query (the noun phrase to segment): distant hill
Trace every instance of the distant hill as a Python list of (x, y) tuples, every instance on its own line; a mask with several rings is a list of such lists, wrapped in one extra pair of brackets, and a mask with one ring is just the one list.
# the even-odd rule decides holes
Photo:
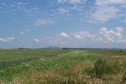
[(61, 47), (55, 46), (49, 46), (46, 48), (51, 49), (61, 49)]

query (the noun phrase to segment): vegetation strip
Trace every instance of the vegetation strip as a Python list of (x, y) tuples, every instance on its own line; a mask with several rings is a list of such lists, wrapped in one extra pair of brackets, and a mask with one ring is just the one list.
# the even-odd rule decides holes
[[(11, 82), (13, 84), (17, 83), (24, 84), (57, 84), (90, 84), (91, 82), (95, 84), (95, 83), (100, 84), (106, 84), (124, 83), (125, 81), (126, 61), (124, 54), (125, 56), (125, 51), (119, 52), (121, 51), (113, 50), (114, 51), (108, 50), (37, 50), (39, 51), (36, 50), (33, 55), (40, 55), (38, 56), (40, 57), (35, 60), (33, 60), (26, 62), (24, 62), (20, 64), (13, 66), (12, 64), (10, 67), (2, 68), (0, 70), (0, 80), (6, 82), (4, 83), (9, 83)], [(28, 53), (28, 51), (31, 52), (30, 50), (26, 50)], [(103, 54), (105, 53), (107, 53), (106, 52), (110, 54)], [(33, 52), (29, 54), (32, 55)], [(9, 55), (11, 55), (14, 53), (10, 52), (13, 53)], [(21, 52), (24, 53), (24, 51)], [(104, 59), (104, 61), (101, 60)], [(36, 56), (31, 56), (34, 57)]]

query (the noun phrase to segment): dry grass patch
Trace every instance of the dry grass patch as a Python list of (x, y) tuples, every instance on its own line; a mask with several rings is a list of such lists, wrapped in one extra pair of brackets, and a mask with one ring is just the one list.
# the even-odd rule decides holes
[(18, 78), (14, 78), (14, 80), (10, 83), (8, 84), (27, 84), (24, 82), (26, 81), (22, 79), (17, 77)]
[(29, 80), (28, 78), (28, 83), (31, 84), (51, 84), (51, 83), (54, 79), (56, 75), (55, 73), (50, 71), (51, 72), (47, 71), (49, 72), (32, 72), (32, 73), (29, 78), (31, 79)]
[(4, 82), (0, 80), (0, 84), (6, 84)]
[(126, 57), (114, 57), (116, 58), (111, 58), (107, 60), (107, 62), (111, 68), (112, 68), (114, 73), (116, 74), (117, 73), (123, 73), (121, 72), (125, 73), (126, 71)]
[(86, 72), (84, 70), (90, 67), (93, 67), (93, 62), (92, 62), (88, 60), (84, 62), (85, 63), (74, 65), (76, 66), (71, 67), (67, 69), (66, 68), (66, 73), (71, 75), (75, 75), (86, 74)]

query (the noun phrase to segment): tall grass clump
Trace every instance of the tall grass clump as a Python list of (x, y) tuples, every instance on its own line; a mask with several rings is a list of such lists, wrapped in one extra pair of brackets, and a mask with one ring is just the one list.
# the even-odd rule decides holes
[(106, 60), (102, 58), (101, 58), (97, 60), (96, 60), (94, 64), (94, 67), (90, 67), (84, 70), (88, 73), (86, 74), (92, 76), (90, 77), (95, 77), (100, 79), (105, 75), (111, 73), (112, 71), (111, 67), (107, 64)]
[(105, 73), (105, 69), (107, 64), (106, 63), (104, 59), (99, 59), (94, 63), (94, 67), (95, 73), (97, 78), (101, 78)]

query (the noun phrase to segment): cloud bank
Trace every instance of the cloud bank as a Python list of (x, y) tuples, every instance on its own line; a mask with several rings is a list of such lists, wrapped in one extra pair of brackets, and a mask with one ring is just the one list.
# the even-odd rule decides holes
[(0, 42), (7, 42), (11, 41), (15, 39), (14, 37), (6, 37), (4, 38), (0, 37)]

